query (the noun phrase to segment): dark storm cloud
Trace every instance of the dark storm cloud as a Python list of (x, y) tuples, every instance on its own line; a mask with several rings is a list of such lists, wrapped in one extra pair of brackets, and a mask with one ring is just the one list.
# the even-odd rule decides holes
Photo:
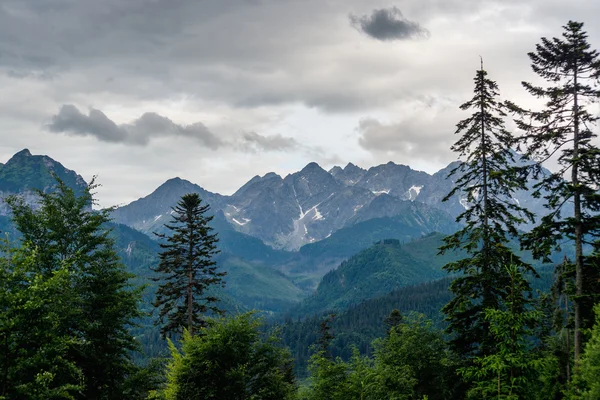
[(145, 113), (139, 118), (128, 124), (117, 124), (107, 117), (102, 111), (95, 109), (90, 109), (88, 115), (83, 114), (74, 105), (63, 105), (58, 113), (52, 117), (52, 122), (46, 127), (52, 132), (83, 136), (92, 136), (101, 141), (139, 145), (147, 145), (152, 138), (159, 137), (169, 137), (173, 136), (186, 137), (197, 140), (208, 148), (216, 149), (222, 146), (223, 142), (218, 138), (203, 124), (199, 122), (188, 125), (179, 125), (167, 118), (152, 112)]
[(58, 114), (52, 117), (52, 122), (48, 125), (48, 129), (52, 132), (59, 133), (65, 133), (82, 136), (93, 136), (102, 141), (111, 142), (126, 142), (129, 136), (127, 131), (120, 127), (107, 117), (101, 110), (91, 109), (87, 115), (82, 114), (74, 105), (63, 105)]
[(215, 149), (227, 147), (243, 151), (252, 152), (263, 151), (267, 152), (292, 150), (300, 147), (295, 139), (278, 134), (268, 136), (264, 136), (254, 132), (245, 132), (239, 138), (231, 140), (220, 139), (201, 122), (185, 125), (178, 124), (169, 119), (154, 112), (146, 112), (139, 118), (130, 123), (124, 124), (117, 124), (105, 115), (101, 110), (91, 108), (87, 115), (81, 112), (73, 105), (63, 105), (57, 114), (52, 117), (52, 122), (46, 126), (48, 130), (55, 133), (62, 133), (79, 136), (92, 136), (98, 140), (106, 142), (145, 146), (154, 138), (165, 137), (184, 137), (196, 140), (208, 148)]
[(357, 16), (350, 14), (350, 20), (353, 27), (373, 38), (381, 41), (404, 40), (429, 36), (429, 32), (418, 23), (407, 19), (397, 7), (392, 7), (387, 9), (376, 9), (369, 15)]

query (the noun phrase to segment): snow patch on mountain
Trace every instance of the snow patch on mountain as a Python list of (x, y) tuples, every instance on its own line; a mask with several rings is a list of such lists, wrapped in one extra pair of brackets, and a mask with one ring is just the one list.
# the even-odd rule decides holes
[(324, 218), (317, 208), (316, 209), (316, 205), (314, 208), (315, 214), (312, 219), (315, 220), (320, 220), (324, 219)]
[(299, 220), (303, 219), (305, 215), (305, 214), (303, 211), (302, 207), (299, 202), (297, 195), (297, 193), (294, 186), (292, 185), (293, 192), (294, 194), (294, 198), (299, 209), (300, 213), (300, 215)]
[(468, 201), (466, 197), (462, 197), (459, 199), (459, 203), (465, 208), (465, 210), (470, 208), (469, 202)]
[(243, 222), (242, 222), (235, 218), (232, 218), (232, 221), (241, 226), (243, 226), (252, 221), (250, 220), (252, 219), (242, 218)]
[(408, 192), (408, 196), (409, 200), (414, 201), (420, 193), (422, 188), (423, 188), (423, 185), (419, 186), (415, 185), (413, 185), (409, 188)]
[(413, 190), (418, 194), (416, 195), (420, 194), (420, 192), (423, 187), (422, 185), (420, 186), (413, 185), (409, 190), (413, 191)]
[(373, 194), (378, 195), (385, 194), (389, 194), (390, 190), (391, 189), (384, 189), (386, 190), (376, 191), (372, 191)]

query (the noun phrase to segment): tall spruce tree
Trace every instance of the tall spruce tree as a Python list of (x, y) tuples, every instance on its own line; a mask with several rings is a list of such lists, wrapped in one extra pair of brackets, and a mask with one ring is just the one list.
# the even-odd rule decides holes
[(155, 271), (162, 275), (154, 279), (161, 282), (156, 294), (155, 307), (159, 307), (159, 319), (158, 323), (162, 323), (161, 333), (165, 336), (170, 333), (182, 333), (185, 327), (192, 336), (196, 327), (204, 326), (205, 320), (203, 315), (209, 312), (219, 314), (223, 313), (215, 304), (219, 300), (208, 291), (211, 287), (223, 285), (223, 277), (226, 273), (217, 271), (216, 262), (212, 259), (218, 252), (216, 245), (218, 241), (217, 235), (212, 233), (209, 223), (214, 217), (206, 215), (211, 206), (203, 203), (198, 193), (191, 193), (183, 196), (173, 209), (173, 220), (164, 226), (171, 231), (171, 235), (157, 234), (160, 238), (167, 240), (160, 245), (163, 250), (160, 254), (160, 262)]
[(441, 253), (454, 249), (463, 249), (471, 256), (443, 266), (447, 272), (461, 274), (453, 282), (450, 289), (455, 296), (443, 309), (449, 323), (448, 332), (454, 335), (451, 342), (456, 352), (464, 357), (488, 355), (493, 351), (495, 339), (489, 329), (489, 322), (484, 317), (486, 310), (498, 309), (507, 295), (506, 291), (510, 278), (504, 267), (512, 263), (521, 271), (533, 271), (531, 267), (514, 254), (507, 245), (510, 240), (518, 236), (517, 225), (533, 218), (531, 214), (512, 200), (514, 191), (525, 188), (524, 181), (514, 172), (515, 155), (511, 148), (514, 139), (505, 128), (503, 119), (506, 115), (505, 105), (498, 100), (499, 92), (497, 84), (488, 78), (482, 62), (481, 69), (476, 72), (474, 97), (459, 107), (464, 111), (473, 110), (473, 114), (457, 124), (456, 134), (463, 135), (451, 148), (465, 160), (448, 175), (456, 180), (453, 190), (445, 197), (444, 202), (456, 194), (468, 203), (464, 212), (457, 217), (457, 222), (464, 222), (464, 228), (444, 239), (444, 244), (440, 249)]
[[(28, 265), (32, 268), (23, 275), (40, 285), (55, 285), (60, 275), (69, 281), (62, 282), (64, 295), (53, 296), (48, 305), (30, 323), (39, 328), (46, 319), (52, 318), (53, 328), (45, 332), (48, 341), (58, 338), (69, 338), (61, 358), (79, 371), (83, 379), (82, 390), (73, 398), (92, 399), (121, 399), (123, 386), (128, 376), (135, 368), (131, 357), (138, 344), (128, 329), (134, 320), (141, 315), (138, 309), (141, 289), (132, 287), (130, 281), (131, 275), (127, 273), (119, 259), (107, 227), (112, 209), (92, 211), (93, 191), (97, 186), (92, 180), (80, 197), (57, 177), (57, 184), (54, 191), (47, 193), (39, 191), (39, 207), (33, 209), (17, 197), (9, 198), (13, 221), (22, 235), (22, 241), (32, 260)], [(23, 294), (40, 288), (26, 284)], [(69, 378), (53, 376), (54, 381)]]
[(532, 327), (541, 316), (539, 311), (528, 309), (527, 305), (529, 301), (524, 295), (528, 290), (528, 281), (516, 265), (512, 264), (504, 267), (511, 280), (506, 290), (508, 297), (504, 299), (501, 309), (485, 309), (485, 317), (490, 325), (490, 331), (496, 341), (497, 350), (492, 354), (475, 358), (473, 365), (459, 370), (462, 375), (475, 382), (469, 394), (469, 398), (528, 399), (532, 399), (535, 392), (538, 375), (537, 370), (544, 362), (533, 357), (531, 337), (533, 333)]
[[(549, 214), (542, 218), (540, 224), (527, 235), (526, 246), (532, 250), (535, 257), (547, 260), (552, 250), (560, 249), (560, 245), (566, 239), (573, 240), (575, 257), (574, 336), (574, 358), (578, 361), (582, 347), (583, 314), (591, 314), (591, 310), (585, 310), (585, 282), (589, 277), (586, 271), (583, 252), (584, 243), (592, 241), (600, 232), (600, 197), (598, 193), (600, 178), (600, 149), (591, 141), (596, 135), (592, 132), (600, 117), (591, 112), (589, 105), (600, 98), (600, 91), (597, 86), (600, 80), (600, 58), (598, 52), (590, 49), (583, 23), (570, 21), (564, 27), (562, 38), (542, 38), (535, 51), (528, 54), (532, 62), (532, 69), (539, 76), (548, 82), (547, 88), (526, 82), (522, 83), (526, 90), (535, 97), (545, 101), (545, 107), (539, 111), (524, 110), (514, 105), (513, 109), (518, 113), (517, 124), (524, 132), (522, 139), (528, 157), (539, 161), (532, 167), (536, 176), (542, 178), (535, 188), (534, 196), (545, 197)], [(543, 175), (542, 163), (553, 158), (559, 166), (556, 172)]]

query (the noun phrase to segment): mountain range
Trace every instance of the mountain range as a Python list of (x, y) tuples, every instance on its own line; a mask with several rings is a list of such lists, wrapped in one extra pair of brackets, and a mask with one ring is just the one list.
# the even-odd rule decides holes
[[(315, 291), (324, 277), (346, 260), (382, 240), (393, 238), (402, 243), (437, 232), (448, 235), (461, 227), (454, 220), (469, 205), (456, 195), (447, 202), (441, 202), (452, 186), (452, 180), (445, 177), (459, 164), (454, 163), (432, 175), (390, 162), (366, 170), (350, 163), (343, 168), (337, 166), (328, 171), (311, 162), (298, 172), (282, 177), (272, 172), (262, 176), (255, 176), (230, 196), (213, 193), (191, 182), (178, 178), (169, 179), (149, 195), (114, 210), (112, 227), (123, 261), (139, 276), (147, 276), (149, 268), (157, 262), (158, 247), (152, 232), (164, 233), (174, 205), (186, 193), (199, 193), (202, 199), (210, 205), (214, 218), (211, 224), (219, 236), (219, 263), (230, 272), (226, 291), (242, 306), (273, 312), (281, 312)], [(0, 229), (10, 232), (12, 228), (4, 198), (10, 195), (20, 195), (32, 206), (36, 206), (36, 190), (53, 191), (54, 174), (79, 193), (87, 184), (80, 175), (47, 156), (33, 155), (25, 148), (0, 167)], [(515, 196), (514, 202), (538, 205), (538, 200), (523, 192)], [(427, 262), (423, 263), (417, 282), (439, 277), (439, 273), (424, 273)], [(406, 256), (406, 268), (415, 261)], [(430, 245), (433, 255), (438, 247)], [(349, 303), (338, 299), (343, 304)]]
[[(231, 196), (212, 193), (197, 185), (179, 178), (170, 179), (147, 196), (115, 210), (114, 215), (115, 220), (146, 233), (161, 231), (163, 225), (169, 218), (171, 208), (183, 194), (191, 192), (199, 193), (202, 199), (209, 203), (216, 218), (226, 222), (236, 231), (258, 238), (273, 248), (291, 251), (297, 251), (304, 245), (321, 241), (339, 230), (373, 218), (394, 217), (400, 215), (423, 234), (433, 231), (448, 232), (444, 228), (469, 206), (465, 198), (456, 195), (445, 202), (441, 201), (451, 189), (454, 181), (447, 178), (449, 172), (458, 166), (456, 162), (432, 175), (390, 162), (365, 170), (350, 163), (343, 168), (336, 166), (327, 172), (316, 163), (310, 163), (301, 170), (283, 178), (273, 172), (252, 178)], [(528, 207), (531, 211), (540, 215), (544, 213), (541, 199), (533, 198), (528, 191), (520, 191), (510, 200)]]

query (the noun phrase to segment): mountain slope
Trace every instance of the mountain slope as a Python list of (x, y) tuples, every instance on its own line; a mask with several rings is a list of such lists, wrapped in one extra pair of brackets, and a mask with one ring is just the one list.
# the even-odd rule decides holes
[(401, 287), (412, 285), (440, 278), (446, 275), (440, 268), (449, 261), (458, 259), (459, 253), (450, 253), (443, 256), (437, 256), (437, 248), (442, 244), (443, 234), (432, 234), (425, 237), (403, 244), (394, 239), (384, 240), (374, 245), (341, 263), (337, 269), (331, 271), (324, 276), (317, 289), (315, 294), (303, 301), (298, 311), (300, 315), (321, 312), (327, 310), (339, 310), (367, 299), (383, 295)]
[[(372, 218), (405, 214), (405, 223), (410, 226), (428, 227), (424, 234), (435, 230), (444, 231), (445, 227), (408, 220), (441, 213), (441, 196), (433, 197), (430, 205), (418, 201), (424, 193), (431, 192), (430, 186), (438, 186), (434, 178), (421, 171), (415, 171), (406, 166), (389, 163), (365, 170), (350, 163), (343, 169), (335, 166), (329, 173), (315, 163), (310, 163), (301, 170), (284, 178), (274, 173), (253, 177), (231, 196), (223, 196), (209, 192), (197, 185), (177, 178), (166, 182), (149, 195), (116, 210), (114, 214), (115, 220), (147, 233), (158, 230), (168, 218), (171, 208), (182, 195), (189, 192), (198, 193), (210, 205), (214, 215), (220, 215), (234, 230), (257, 238), (273, 248), (289, 250), (297, 250), (306, 244), (319, 242), (341, 229)], [(455, 214), (464, 208), (457, 199)]]
[(24, 199), (29, 205), (35, 205), (38, 197), (34, 190), (40, 190), (45, 192), (53, 190), (55, 183), (54, 174), (64, 182), (68, 186), (74, 189), (76, 193), (80, 193), (87, 185), (83, 178), (73, 171), (66, 168), (60, 163), (45, 155), (32, 155), (27, 148), (17, 153), (0, 168), (0, 215), (7, 215), (8, 209), (4, 199), (11, 195), (18, 195)]
[(113, 211), (112, 217), (116, 222), (127, 225), (147, 234), (158, 231), (162, 228), (163, 224), (167, 223), (173, 207), (175, 206), (182, 196), (188, 193), (198, 193), (204, 202), (208, 203), (214, 211), (219, 209), (223, 196), (209, 192), (199, 186), (188, 181), (178, 178), (172, 178), (164, 183), (148, 196), (139, 199), (123, 207), (120, 207)]
[[(256, 308), (272, 312), (280, 312), (301, 299), (306, 294), (297, 287), (284, 274), (270, 267), (276, 264), (285, 262), (292, 256), (288, 253), (267, 246), (257, 238), (235, 231), (220, 211), (211, 224), (219, 234), (220, 241), (218, 246), (222, 253), (216, 258), (221, 267), (229, 272), (228, 278), (230, 285), (219, 292), (219, 297), (223, 299), (222, 307), (231, 310), (242, 310)], [(78, 175), (47, 156), (34, 156), (27, 150), (23, 150), (12, 157), (0, 170), (0, 187), (5, 195), (20, 195), (31, 205), (35, 205), (37, 198), (34, 189), (50, 191), (54, 188), (53, 172), (78, 194), (86, 187), (85, 181)], [(156, 283), (151, 280), (155, 273), (150, 269), (157, 265), (160, 246), (153, 238), (130, 226), (114, 221), (105, 226), (111, 230), (110, 236), (115, 240), (115, 249), (129, 272), (135, 275), (135, 283), (149, 285), (144, 298), (144, 311), (151, 311), (152, 293)], [(171, 202), (179, 200), (180, 195), (196, 190), (216, 205), (223, 196), (211, 194), (203, 189), (186, 181), (176, 178), (167, 182), (157, 190), (151, 198), (142, 199), (129, 208), (129, 213), (124, 216), (117, 211), (117, 216), (125, 218), (125, 222), (137, 222), (147, 214), (163, 212), (165, 216), (153, 221), (148, 221), (144, 224), (132, 224), (139, 228), (163, 230), (163, 224), (169, 219)], [(20, 236), (8, 216), (0, 214), (0, 233), (8, 235), (12, 243), (16, 245)], [(8, 212), (7, 205), (3, 204), (5, 212)]]

